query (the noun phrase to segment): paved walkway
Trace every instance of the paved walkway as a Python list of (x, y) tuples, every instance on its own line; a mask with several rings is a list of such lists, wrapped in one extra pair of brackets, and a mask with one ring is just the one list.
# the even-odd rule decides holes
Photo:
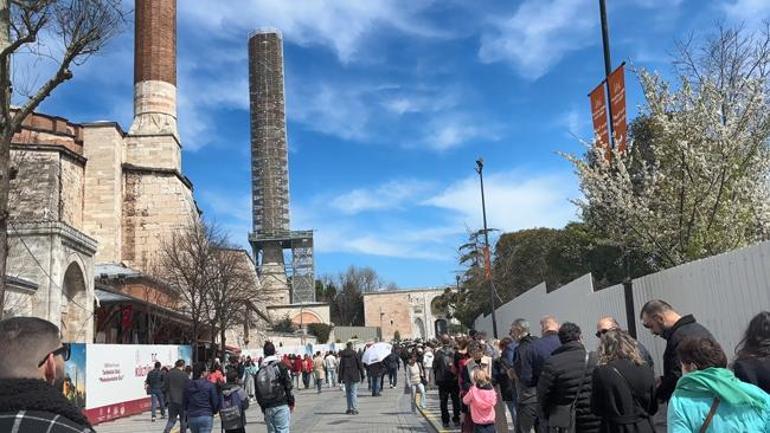
[[(315, 433), (328, 432), (340, 433), (349, 432), (394, 433), (410, 432), (429, 433), (435, 432), (428, 421), (419, 414), (412, 414), (408, 395), (403, 394), (403, 387), (383, 390), (381, 397), (371, 397), (371, 393), (367, 391), (365, 382), (363, 387), (359, 388), (359, 415), (345, 415), (346, 405), (344, 393), (338, 389), (324, 388), (322, 394), (317, 394), (315, 390), (301, 390), (295, 393), (297, 403), (295, 411), (292, 415), (291, 432), (311, 432)], [(149, 419), (149, 413), (143, 414), (97, 425), (94, 429), (99, 433), (141, 433), (162, 432), (165, 425), (165, 420), (159, 420), (153, 424)], [(253, 403), (247, 412), (247, 433), (267, 432), (258, 404)], [(220, 428), (218, 416), (215, 421), (213, 433), (220, 433)]]
[[(449, 428), (443, 428), (441, 420), (440, 401), (437, 389), (434, 388), (427, 391), (426, 408), (420, 411), (423, 415), (431, 424), (433, 430), (439, 433), (458, 433), (461, 431), (459, 426), (455, 426), (451, 422)], [(510, 433), (514, 431), (511, 417), (506, 409), (506, 414)], [(452, 410), (451, 398), (448, 402), (448, 409), (451, 416)], [(508, 433), (506, 432), (496, 432), (499, 433)]]

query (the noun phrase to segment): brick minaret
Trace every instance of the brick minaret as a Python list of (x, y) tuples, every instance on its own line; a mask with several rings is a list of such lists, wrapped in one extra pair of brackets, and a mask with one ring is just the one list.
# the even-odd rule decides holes
[(177, 126), (176, 93), (176, 0), (135, 0), (135, 53), (134, 76), (134, 121), (128, 133), (134, 135), (153, 135), (172, 134), (178, 137)]

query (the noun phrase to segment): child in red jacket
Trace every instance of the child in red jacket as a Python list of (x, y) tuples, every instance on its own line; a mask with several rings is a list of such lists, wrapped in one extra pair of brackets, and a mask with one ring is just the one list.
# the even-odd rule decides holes
[(496, 392), (490, 382), (490, 378), (486, 370), (482, 369), (476, 369), (473, 373), (473, 380), (474, 384), (465, 395), (463, 398), (463, 403), (469, 406), (472, 420), (474, 425), (474, 433), (495, 433), (495, 407), (497, 400)]

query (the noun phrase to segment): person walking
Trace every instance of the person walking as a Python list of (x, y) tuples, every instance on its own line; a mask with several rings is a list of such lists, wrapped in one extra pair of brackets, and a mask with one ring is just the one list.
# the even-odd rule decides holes
[(292, 375), (296, 383), (296, 387), (298, 391), (301, 386), (301, 381), (303, 369), (303, 361), (301, 355), (292, 354), (294, 355), (290, 355), (290, 359), (292, 359)]
[(314, 376), (315, 384), (317, 389), (317, 393), (322, 393), (322, 385), (325, 380), (325, 363), (320, 351), (319, 350), (313, 360), (314, 372)]
[(386, 358), (383, 362), (386, 368), (389, 379), (389, 385), (391, 389), (395, 388), (397, 385), (398, 372), (400, 359), (398, 355), (394, 349)]
[(600, 433), (655, 433), (652, 417), (657, 411), (658, 405), (655, 395), (655, 380), (653, 371), (643, 358), (636, 340), (623, 330), (616, 328), (602, 334), (598, 350), (598, 364), (593, 373), (591, 403), (592, 412), (601, 418)]
[(383, 362), (379, 361), (368, 365), (368, 370), (371, 383), (372, 397), (381, 396), (381, 389), (384, 377), (385, 372), (385, 368)]
[(204, 364), (199, 362), (193, 366), (193, 380), (187, 382), (183, 391), (184, 410), (188, 420), (187, 423), (192, 433), (211, 433), (213, 426), (213, 416), (219, 412), (221, 400), (216, 390), (216, 386), (209, 380), (206, 379), (206, 369)]
[[(602, 335), (612, 330), (621, 330), (620, 325), (614, 317), (609, 315), (601, 317), (597, 323), (596, 329), (597, 327), (596, 337), (600, 339)], [(636, 341), (640, 354), (644, 362), (650, 369), (654, 369), (654, 361), (651, 355), (645, 346), (638, 341)]]
[(166, 407), (164, 395), (164, 378), (161, 368), (162, 364), (159, 362), (155, 362), (154, 367), (148, 374), (145, 380), (145, 389), (147, 393), (151, 398), (151, 418), (152, 422), (156, 422), (156, 411), (159, 407), (161, 415), (161, 419), (165, 419), (165, 407)]
[(185, 370), (185, 361), (180, 359), (175, 362), (174, 368), (166, 375), (164, 383), (164, 391), (168, 396), (168, 420), (163, 433), (169, 433), (176, 423), (177, 418), (179, 418), (180, 426), (180, 432), (187, 432), (187, 422), (184, 407), (184, 390), (186, 385), (190, 380)]
[(424, 371), (424, 375), (427, 382), (427, 388), (430, 388), (431, 382), (433, 384), (434, 380), (433, 367), (432, 369), (434, 358), (435, 360), (433, 349), (429, 346), (427, 346), (423, 354), (422, 359), (422, 364)]
[(441, 336), (442, 346), (435, 352), (433, 366), (435, 382), (439, 392), (440, 406), (442, 424), (444, 428), (449, 428), (450, 416), (448, 409), (448, 402), (451, 397), (452, 403), (452, 420), (456, 426), (460, 424), (461, 403), (459, 393), (459, 386), (456, 371), (454, 367), (454, 349), (452, 343), (452, 339), (446, 334)]
[(302, 360), (302, 381), (305, 389), (309, 389), (311, 382), (311, 375), (314, 368), (313, 364), (313, 360), (307, 353)]
[(419, 406), (421, 409), (425, 409), (425, 403), (426, 397), (424, 384), (425, 376), (423, 367), (418, 364), (416, 355), (412, 355), (406, 367), (407, 373), (406, 384), (410, 387), (411, 395), (411, 404), (412, 412), (416, 414), (417, 403), (416, 396), (418, 392), (420, 395), (420, 402)]
[(337, 358), (333, 352), (329, 352), (324, 359), (324, 361), (327, 373), (327, 380), (329, 387), (337, 387), (337, 373), (338, 363)]
[(530, 433), (533, 429), (540, 433), (540, 428), (538, 424), (536, 381), (533, 377), (534, 350), (534, 343), (538, 341), (537, 337), (531, 335), (529, 322), (522, 318), (513, 321), (510, 331), (510, 335), (517, 344), (514, 354), (514, 371), (517, 379), (515, 383), (517, 396), (517, 402), (516, 433)]
[(745, 382), (754, 384), (770, 394), (770, 312), (764, 311), (755, 316), (750, 322), (744, 334), (743, 338), (736, 348), (736, 359), (733, 365), (733, 369), (737, 378)]
[(359, 413), (358, 408), (357, 391), (359, 382), (363, 381), (364, 375), (364, 369), (358, 354), (353, 350), (352, 342), (348, 342), (345, 349), (340, 353), (339, 368), (339, 381), (344, 384), (346, 396), (347, 406), (346, 414), (353, 414), (357, 415)]
[(207, 375), (206, 379), (216, 387), (217, 391), (221, 390), (222, 385), (224, 385), (225, 381), (225, 377), (222, 371), (222, 367), (220, 363), (216, 362), (215, 361), (212, 371)]
[(684, 375), (678, 380), (669, 402), (668, 425), (670, 433), (686, 433), (757, 432), (770, 432), (770, 396), (757, 386), (741, 381), (727, 367), (727, 359), (720, 345), (712, 337), (688, 337), (680, 341), (677, 347), (677, 356), (680, 361)]
[(574, 426), (576, 433), (594, 433), (599, 431), (600, 421), (591, 411), (591, 380), (596, 362), (595, 358), (590, 355), (581, 342), (582, 337), (580, 328), (575, 323), (567, 322), (559, 327), (558, 337), (561, 344), (544, 363), (541, 374), (537, 383), (537, 400), (540, 411), (544, 418), (541, 424), (547, 427), (548, 431), (562, 431)]
[(258, 371), (258, 368), (255, 362), (249, 357), (246, 362), (244, 370), (244, 376), (243, 380), (245, 388), (249, 401), (253, 401), (255, 394), (255, 377)]
[(255, 390), (257, 401), (263, 413), (268, 433), (288, 433), (290, 428), (290, 417), (295, 405), (295, 399), (292, 393), (293, 380), (288, 369), (275, 354), (275, 345), (269, 341), (264, 344), (263, 349), (264, 358), (255, 380)]
[(495, 406), (497, 402), (497, 395), (492, 386), (487, 370), (482, 368), (478, 368), (473, 371), (472, 379), (473, 384), (463, 398), (463, 403), (469, 407), (474, 433), (495, 433)]
[(61, 391), (66, 378), (65, 363), (70, 357), (70, 345), (61, 341), (59, 328), (46, 320), (34, 317), (13, 317), (0, 321), (0, 346), (3, 352), (0, 358), (0, 432), (36, 433), (94, 433), (92, 427), (80, 408), (70, 402)]
[(238, 369), (233, 369), (227, 372), (226, 378), (227, 382), (223, 386), (221, 407), (219, 413), (220, 415), (222, 428), (225, 433), (245, 433), (246, 419), (245, 412), (249, 405), (249, 401), (247, 393), (239, 384)]

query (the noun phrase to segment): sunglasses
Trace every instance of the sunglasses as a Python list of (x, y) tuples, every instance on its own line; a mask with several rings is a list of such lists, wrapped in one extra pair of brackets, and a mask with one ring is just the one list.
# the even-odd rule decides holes
[(598, 331), (597, 331), (595, 335), (597, 338), (601, 338), (602, 336), (608, 332), (609, 332), (609, 329), (603, 329)]
[(49, 355), (57, 356), (61, 355), (65, 362), (69, 360), (71, 355), (71, 347), (69, 343), (62, 343), (62, 347), (59, 348), (53, 351), (48, 353), (38, 364), (38, 368), (42, 367), (48, 358)]

